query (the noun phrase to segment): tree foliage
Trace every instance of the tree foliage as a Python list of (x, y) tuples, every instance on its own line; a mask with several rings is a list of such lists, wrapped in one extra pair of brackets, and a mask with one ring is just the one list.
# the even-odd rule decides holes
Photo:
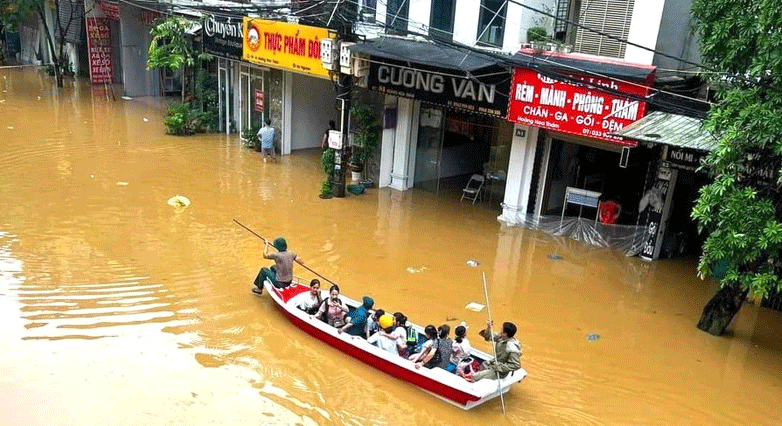
[(782, 13), (778, 0), (695, 0), (692, 12), (704, 62), (708, 67), (725, 72), (712, 74), (712, 83), (718, 90), (718, 104), (713, 107), (704, 126), (718, 138), (717, 146), (706, 159), (704, 166), (713, 176), (713, 182), (703, 187), (692, 214), (700, 230), (709, 232), (698, 267), (699, 276), (703, 278), (716, 263), (727, 264), (727, 271), (721, 281), (722, 286), (732, 286), (760, 297), (771, 289), (782, 290), (782, 198), (780, 192), (782, 185), (782, 61)]
[(173, 16), (158, 22), (150, 31), (152, 38), (148, 51), (147, 69), (166, 68), (175, 71), (182, 68), (182, 101), (184, 101), (185, 87), (184, 77), (187, 69), (192, 67), (196, 64), (196, 60), (210, 60), (212, 56), (203, 52), (197, 52), (187, 32), (195, 23), (184, 18)]

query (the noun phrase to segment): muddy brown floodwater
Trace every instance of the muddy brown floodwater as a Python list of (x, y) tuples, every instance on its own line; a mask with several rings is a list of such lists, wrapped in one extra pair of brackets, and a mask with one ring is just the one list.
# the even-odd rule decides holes
[[(240, 145), (235, 136), (205, 135), (184, 138), (164, 136), (159, 102), (111, 99), (79, 82), (57, 91), (49, 78), (29, 68), (0, 70), (0, 411), (1, 425), (367, 425), (746, 425), (779, 425), (775, 410), (782, 406), (782, 314), (746, 304), (725, 337), (716, 338), (696, 330), (695, 323), (715, 284), (694, 278), (694, 261), (662, 261), (651, 263), (518, 228), (503, 228), (490, 208), (417, 191), (371, 190), (365, 195), (323, 201), (317, 197), (321, 175), (316, 152), (297, 152), (276, 163), (263, 163), (259, 154)], [(468, 336), (476, 347), (491, 350), (476, 335), (486, 315), (463, 309), (467, 303), (484, 301), (479, 271), (486, 271), (493, 317), (516, 322), (529, 377), (506, 395), (507, 414), (503, 417), (498, 399), (466, 413), (346, 356), (298, 330), (279, 314), (268, 297), (255, 297), (248, 290), (262, 261), (260, 241), (233, 223), (235, 217), (266, 237), (286, 236), (291, 247), (315, 270), (340, 283), (348, 296), (372, 295), (378, 307), (402, 311), (417, 323), (470, 323)], [(165, 202), (177, 193), (191, 199), (191, 206), (178, 210)], [(468, 259), (481, 262), (477, 269), (466, 265)]]

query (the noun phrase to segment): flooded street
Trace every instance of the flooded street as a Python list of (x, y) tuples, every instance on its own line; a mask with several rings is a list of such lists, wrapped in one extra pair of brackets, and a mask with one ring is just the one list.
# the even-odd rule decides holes
[[(773, 410), (782, 405), (782, 313), (746, 304), (724, 338), (715, 338), (694, 328), (702, 308), (714, 291), (714, 284), (695, 278), (695, 261), (646, 261), (527, 230), (503, 227), (486, 205), (459, 203), (459, 198), (385, 188), (342, 199), (321, 200), (318, 195), (323, 177), (318, 152), (298, 151), (276, 163), (263, 163), (260, 154), (241, 145), (237, 137), (217, 134), (182, 137), (164, 136), (161, 105), (156, 100), (112, 100), (80, 82), (58, 90), (44, 74), (30, 68), (0, 70), (0, 411), (3, 425), (460, 425), (487, 424), (536, 425), (776, 425), (779, 421)], [(232, 222), (235, 218), (268, 238), (283, 236), (309, 267), (337, 282), (348, 296), (371, 295), (377, 308), (403, 312), (415, 323), (469, 323), (472, 346), (491, 351), (477, 334), (487, 315), (463, 309), (470, 302), (485, 303), (480, 272), (486, 271), (493, 318), (516, 322), (524, 351), (522, 364), (530, 376), (504, 397), (508, 413), (503, 417), (499, 398), (466, 413), (313, 339), (287, 321), (267, 296), (255, 297), (249, 290), (263, 261), (261, 241)], [(173, 195), (187, 196), (193, 203), (182, 210), (166, 204)], [(477, 269), (466, 265), (468, 259), (481, 262)], [(312, 277), (299, 267), (296, 274)]]

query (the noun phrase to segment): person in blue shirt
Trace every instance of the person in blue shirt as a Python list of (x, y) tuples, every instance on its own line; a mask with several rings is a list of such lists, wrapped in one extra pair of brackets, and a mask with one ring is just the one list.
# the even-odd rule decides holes
[(365, 333), (367, 321), (371, 314), (370, 310), (371, 310), (374, 304), (373, 299), (365, 295), (362, 300), (362, 306), (356, 308), (346, 316), (346, 324), (338, 330), (339, 333), (344, 332), (354, 336), (363, 336)]
[(273, 161), (275, 159), (273, 145), (273, 138), (275, 129), (271, 125), (271, 120), (266, 118), (265, 125), (258, 131), (258, 137), (260, 141), (262, 154), (263, 156), (263, 160), (265, 163), (268, 155)]

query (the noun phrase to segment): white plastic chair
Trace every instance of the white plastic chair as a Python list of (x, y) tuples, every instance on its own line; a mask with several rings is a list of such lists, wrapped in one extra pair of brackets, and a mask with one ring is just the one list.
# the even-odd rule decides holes
[(473, 205), (477, 199), (480, 195), (485, 181), (485, 176), (478, 174), (473, 174), (464, 189), (460, 202), (466, 198), (467, 199), (472, 201)]

